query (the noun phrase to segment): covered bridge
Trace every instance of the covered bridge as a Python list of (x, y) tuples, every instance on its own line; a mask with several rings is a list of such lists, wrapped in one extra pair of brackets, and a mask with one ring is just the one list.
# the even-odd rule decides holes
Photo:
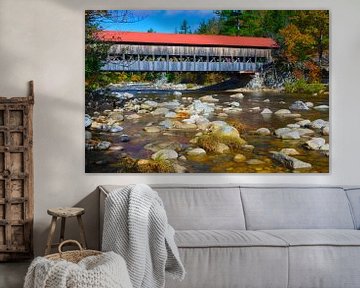
[(243, 72), (252, 73), (260, 69), (264, 64), (272, 61), (272, 50), (279, 47), (272, 38), (213, 35), (185, 34), (148, 33), (142, 32), (103, 31), (98, 33), (98, 37), (100, 41), (108, 42), (112, 44), (109, 50), (108, 58), (102, 69), (104, 71), (147, 71), (170, 72), (221, 72)]

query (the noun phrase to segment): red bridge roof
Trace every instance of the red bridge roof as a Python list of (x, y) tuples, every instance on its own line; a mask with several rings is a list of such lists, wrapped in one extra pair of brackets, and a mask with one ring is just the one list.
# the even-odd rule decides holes
[(229, 47), (248, 47), (271, 48), (279, 48), (278, 44), (271, 38), (253, 37), (235, 36), (213, 35), (187, 34), (177, 34), (157, 33), (135, 32), (111, 31), (102, 31), (98, 33), (99, 39), (106, 42), (116, 42), (137, 44), (176, 45), (208, 46)]

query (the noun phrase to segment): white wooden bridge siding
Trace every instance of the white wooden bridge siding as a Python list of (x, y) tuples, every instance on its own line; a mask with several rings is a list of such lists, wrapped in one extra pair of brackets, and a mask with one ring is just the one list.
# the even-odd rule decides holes
[(107, 60), (102, 68), (103, 71), (131, 71), (180, 72), (218, 72), (239, 72), (243, 71), (254, 72), (261, 69), (262, 65), (272, 61), (271, 54), (271, 49), (249, 48), (215, 47), (168, 46), (148, 45), (137, 45), (115, 44), (110, 48)]

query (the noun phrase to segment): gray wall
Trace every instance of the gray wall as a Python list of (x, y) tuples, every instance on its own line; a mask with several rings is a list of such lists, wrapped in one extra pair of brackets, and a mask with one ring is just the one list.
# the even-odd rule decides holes
[[(46, 212), (47, 207), (82, 205), (87, 209), (85, 220), (87, 234), (91, 246), (97, 246), (97, 197), (94, 191), (99, 184), (156, 183), (253, 183), (259, 184), (278, 183), (328, 185), (339, 184), (360, 185), (359, 162), (360, 136), (359, 132), (360, 116), (359, 110), (360, 104), (359, 86), (360, 40), (360, 0), (329, 0), (325, 1), (311, 0), (246, 1), (218, 0), (199, 1), (185, 0), (180, 1), (170, 0), (139, 1), (101, 0), (0, 0), (0, 95), (17, 96), (26, 95), (26, 82), (31, 79), (35, 80), (36, 90), (34, 145), (35, 167), (35, 247), (37, 253), (42, 253), (50, 219)], [(324, 175), (228, 175), (224, 174), (216, 175), (88, 175), (84, 173), (84, 133), (83, 124), (84, 102), (84, 9), (132, 9), (136, 8), (165, 9), (199, 9), (203, 8), (212, 9), (257, 8), (271, 9), (320, 8), (331, 9), (332, 23), (332, 38), (331, 109), (332, 130), (331, 141), (332, 148), (331, 163), (331, 173)], [(77, 230), (73, 229), (71, 236), (77, 235)]]

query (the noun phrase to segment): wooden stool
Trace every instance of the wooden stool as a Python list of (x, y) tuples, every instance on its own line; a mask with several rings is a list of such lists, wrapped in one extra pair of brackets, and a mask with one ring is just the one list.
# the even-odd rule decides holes
[[(74, 208), (51, 208), (47, 210), (47, 213), (52, 216), (51, 224), (46, 247), (45, 254), (46, 255), (50, 254), (52, 247), (57, 247), (60, 243), (64, 241), (65, 226), (66, 222), (66, 218), (73, 217), (77, 217), (78, 222), (80, 229), (80, 235), (82, 247), (85, 249), (87, 247), (83, 222), (81, 217), (85, 212), (84, 208), (72, 207)], [(56, 227), (58, 217), (62, 218), (61, 219), (60, 242), (52, 244), (52, 241)]]

